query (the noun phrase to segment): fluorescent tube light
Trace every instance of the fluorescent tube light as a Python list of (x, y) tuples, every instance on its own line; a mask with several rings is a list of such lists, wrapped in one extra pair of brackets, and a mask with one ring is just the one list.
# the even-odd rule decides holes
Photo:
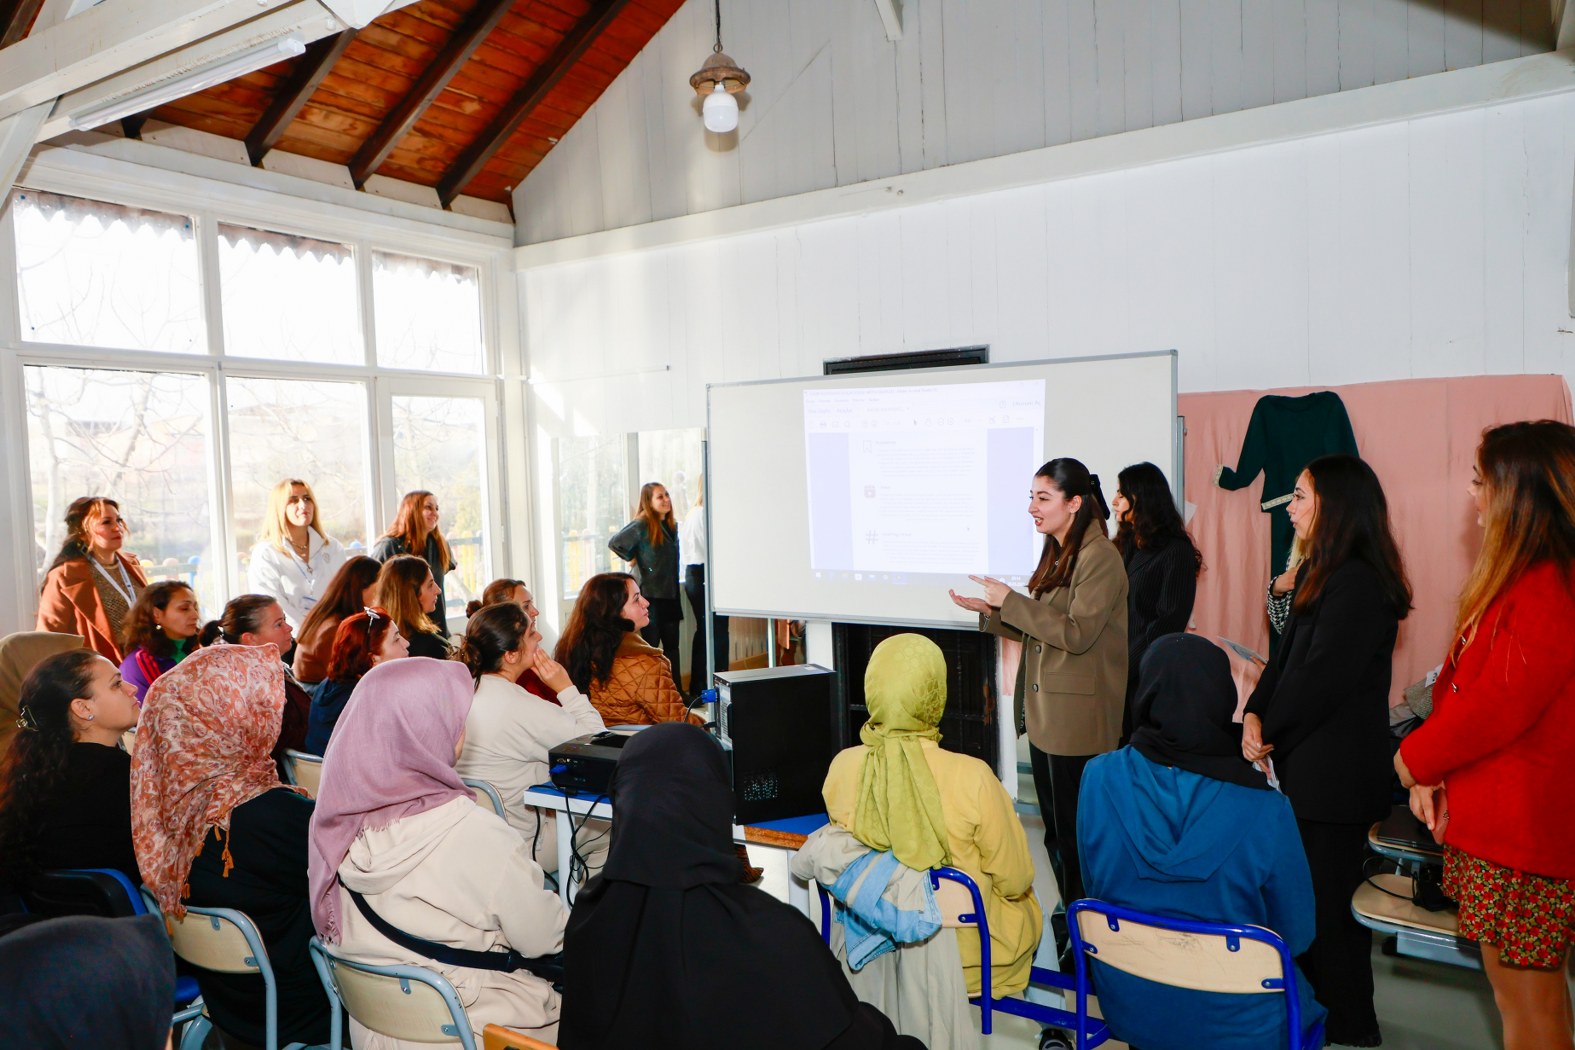
[(204, 65), (71, 116), (68, 123), (72, 130), (86, 130), (146, 111), (305, 52), (305, 44), (298, 35), (288, 35), (217, 61)]

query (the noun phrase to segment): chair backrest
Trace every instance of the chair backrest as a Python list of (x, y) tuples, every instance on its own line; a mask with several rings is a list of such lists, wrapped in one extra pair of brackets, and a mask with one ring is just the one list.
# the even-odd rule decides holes
[(472, 790), (476, 803), (480, 806), (491, 810), (501, 817), (505, 816), (504, 803), (498, 790), (490, 783), (482, 780), (467, 778), (462, 778), (463, 783)]
[(314, 798), (318, 795), (322, 773), (323, 757), (287, 748), (285, 752), (285, 771), (291, 783), (304, 789)]
[(484, 1027), (483, 1032), (484, 1050), (558, 1050), (555, 1046), (519, 1032), (496, 1024), (489, 1024)]
[(123, 873), (110, 869), (56, 869), (39, 872), (23, 897), (28, 911), (49, 917), (84, 915), (111, 918), (141, 915), (147, 911), (137, 889)]
[(1288, 951), (1278, 935), (1262, 927), (1204, 923), (1147, 915), (1094, 900), (1076, 901), (1072, 910), (1081, 941), (1090, 957), (1124, 972), (1159, 983), (1194, 991), (1241, 994), (1283, 993), (1289, 968)]
[(177, 919), (169, 915), (165, 916), (175, 954), (189, 963), (215, 972), (232, 973), (262, 973), (268, 959), (260, 936), (251, 920), (245, 914), (229, 909), (211, 909), (188, 907), (185, 917)]
[(470, 1050), (474, 1050), (474, 1036), (462, 1004), (449, 981), (441, 974), (420, 966), (379, 966), (346, 959), (314, 938), (309, 945), (325, 986), (354, 1019), (372, 1031), (393, 1038), (425, 1043), (460, 1043)]

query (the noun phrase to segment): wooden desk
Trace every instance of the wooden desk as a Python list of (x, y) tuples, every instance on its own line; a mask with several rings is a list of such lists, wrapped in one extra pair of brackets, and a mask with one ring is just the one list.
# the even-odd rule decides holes
[[(782, 852), (787, 862), (812, 832), (829, 822), (826, 813), (820, 813), (745, 826), (733, 825), (732, 832), (734, 842)], [(523, 794), (525, 804), (544, 811), (571, 817), (576, 820), (593, 819), (612, 821), (612, 806), (604, 797), (570, 796), (548, 783), (530, 788)], [(564, 902), (571, 905), (578, 890), (567, 873), (568, 859), (572, 856), (570, 819), (555, 820), (560, 864), (559, 890)], [(788, 875), (787, 902), (809, 917), (811, 904), (808, 884)]]

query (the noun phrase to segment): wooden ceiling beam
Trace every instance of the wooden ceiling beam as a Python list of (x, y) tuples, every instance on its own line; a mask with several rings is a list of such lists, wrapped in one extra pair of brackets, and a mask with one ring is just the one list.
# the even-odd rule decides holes
[(441, 204), (446, 208), (477, 175), (627, 4), (629, 0), (594, 0), (590, 10), (536, 69), (480, 137), (467, 146), (438, 182), (437, 189)]
[(313, 42), (295, 64), (290, 74), (270, 103), (267, 109), (245, 137), (245, 146), (252, 166), (260, 166), (265, 155), (272, 150), (356, 35), (356, 29), (346, 29), (337, 34)]
[(513, 0), (483, 0), (456, 30), (409, 91), (389, 113), (353, 157), (349, 167), (354, 184), (359, 188), (380, 167), (396, 146), (411, 130), (462, 67), (512, 7)]
[(43, 4), (43, 0), (14, 0), (13, 3), (0, 5), (0, 11), (9, 10), (0, 20), (0, 48), (7, 47), (24, 38)]

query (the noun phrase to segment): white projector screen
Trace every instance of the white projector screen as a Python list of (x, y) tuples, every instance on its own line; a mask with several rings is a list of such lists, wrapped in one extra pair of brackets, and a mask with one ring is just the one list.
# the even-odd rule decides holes
[(721, 614), (950, 627), (976, 624), (976, 618), (951, 603), (946, 590), (981, 594), (967, 575), (993, 575), (1022, 588), (1037, 563), (1042, 543), (1026, 511), (1033, 472), (1051, 457), (1077, 457), (1099, 476), (1107, 500), (1113, 497), (1119, 470), (1145, 460), (1159, 465), (1176, 489), (1178, 476), (1175, 351), (1109, 357), (873, 373), (709, 386), (707, 507), (712, 605)]

